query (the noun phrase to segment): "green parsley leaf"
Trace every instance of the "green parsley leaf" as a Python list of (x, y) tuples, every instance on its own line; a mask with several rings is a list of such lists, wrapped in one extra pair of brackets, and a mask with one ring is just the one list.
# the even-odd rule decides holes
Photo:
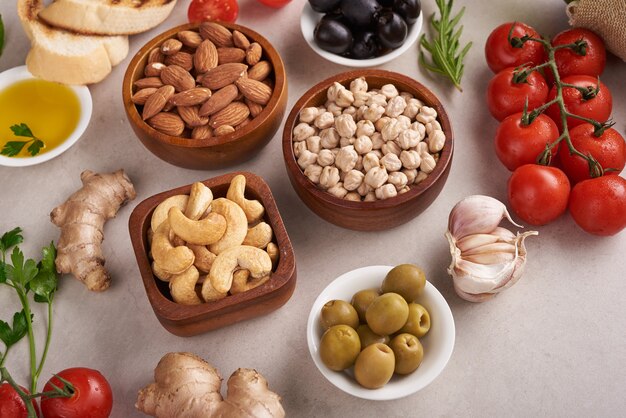
[(17, 227), (12, 230), (4, 233), (0, 239), (0, 251), (5, 252), (9, 250), (10, 248), (23, 242), (22, 229), (19, 227)]
[(27, 149), (31, 156), (33, 156), (37, 155), (42, 147), (44, 147), (44, 142), (36, 138), (33, 142)]
[(19, 247), (15, 247), (11, 255), (13, 267), (8, 269), (9, 275), (14, 283), (18, 283), (25, 287), (38, 273), (37, 265), (33, 259), (27, 259), (24, 263), (24, 256)]
[(8, 141), (4, 146), (0, 152), (1, 155), (5, 155), (9, 157), (12, 157), (20, 153), (21, 151), (24, 147), (29, 141)]
[(26, 315), (23, 309), (21, 311), (14, 314), (13, 319), (13, 324), (12, 328), (7, 322), (0, 320), (0, 338), (7, 347), (7, 348), (15, 344), (27, 334), (27, 328), (28, 330)]
[(41, 261), (38, 264), (39, 271), (35, 277), (28, 283), (28, 287), (35, 293), (34, 298), (37, 303), (50, 303), (57, 288), (58, 282), (58, 278), (54, 261), (56, 257), (56, 250), (53, 242), (50, 245), (42, 249), (43, 257)]
[(6, 283), (7, 277), (6, 263), (1, 261), (0, 262), (0, 284), (2, 284)]
[(10, 127), (11, 131), (13, 132), (15, 136), (34, 138), (36, 138), (35, 137), (29, 127), (24, 123), (20, 123), (22, 124), (17, 124)]

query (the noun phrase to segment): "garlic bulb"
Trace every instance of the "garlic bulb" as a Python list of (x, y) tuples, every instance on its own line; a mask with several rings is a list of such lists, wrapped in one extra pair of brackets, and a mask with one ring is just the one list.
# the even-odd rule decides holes
[(461, 298), (474, 302), (482, 302), (513, 285), (522, 276), (527, 254), (524, 242), (525, 238), (531, 235), (539, 235), (535, 230), (516, 234), (498, 225), (505, 216), (514, 225), (521, 227), (512, 220), (504, 204), (497, 200), (488, 196), (474, 195), (466, 198), (457, 203), (450, 213), (448, 226), (448, 230), (445, 235), (449, 242), (452, 260), (447, 272), (452, 276), (455, 290)]

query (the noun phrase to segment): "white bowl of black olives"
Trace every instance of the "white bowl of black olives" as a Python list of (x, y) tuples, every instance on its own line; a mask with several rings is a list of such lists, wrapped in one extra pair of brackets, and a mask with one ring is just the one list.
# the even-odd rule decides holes
[(384, 64), (398, 57), (414, 44), (419, 36), (423, 22), (420, 0), (307, 0), (301, 15), (301, 28), (304, 38), (313, 50), (327, 60), (343, 65), (354, 67), (372, 67)]
[(427, 386), (443, 371), (452, 353), (455, 340), (455, 326), (451, 311), (445, 299), (433, 285), (427, 281), (423, 272), (419, 267), (411, 264), (404, 264), (397, 266), (372, 266), (360, 268), (346, 273), (337, 278), (324, 289), (313, 304), (307, 323), (307, 341), (311, 355), (317, 367), (327, 380), (343, 391), (357, 397), (372, 400), (388, 400), (401, 398), (412, 394)]

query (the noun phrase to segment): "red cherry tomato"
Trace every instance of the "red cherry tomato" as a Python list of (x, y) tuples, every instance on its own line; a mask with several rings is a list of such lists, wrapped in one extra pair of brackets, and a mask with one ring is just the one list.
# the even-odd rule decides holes
[(572, 28), (564, 31), (556, 35), (552, 42), (553, 46), (572, 44), (579, 40), (586, 41), (585, 55), (581, 55), (569, 48), (560, 49), (555, 52), (555, 58), (559, 73), (561, 78), (573, 75), (589, 75), (595, 77), (601, 75), (604, 70), (606, 61), (606, 52), (603, 40), (593, 32), (587, 29), (581, 28)]
[[(522, 112), (507, 116), (500, 124), (497, 130), (495, 138), (495, 148), (496, 154), (505, 167), (511, 171), (513, 171), (522, 165), (535, 163), (538, 157), (545, 149), (547, 144), (554, 142), (559, 136), (558, 128), (554, 122), (548, 117), (541, 114), (528, 125), (523, 125), (521, 121)], [(558, 150), (558, 146), (554, 146), (551, 151), (553, 158)]]
[[(563, 93), (564, 105), (568, 112), (601, 122), (605, 122), (609, 119), (612, 109), (612, 96), (609, 90), (604, 83), (600, 82), (600, 87), (597, 96), (584, 100), (582, 93), (575, 88), (571, 87), (563, 87)], [(581, 75), (575, 75), (567, 77), (561, 79), (562, 82), (585, 88), (595, 89), (598, 85), (597, 78), (591, 76)], [(546, 114), (552, 118), (557, 124), (562, 131), (560, 110), (556, 103), (546, 109)], [(567, 123), (569, 130), (585, 121), (572, 117), (567, 117)], [(547, 101), (553, 100), (556, 96), (556, 86), (553, 86), (549, 93)]]
[[(108, 382), (100, 372), (92, 369), (79, 367), (67, 369), (58, 373), (59, 376), (73, 384), (75, 392), (71, 398), (47, 398), (43, 397), (41, 401), (41, 408), (45, 418), (81, 418), (85, 417), (96, 418), (105, 418), (109, 417), (112, 407), (112, 391)], [(48, 381), (44, 387), (44, 391), (49, 391), (53, 390), (52, 384), (60, 387), (63, 383), (54, 377)]]
[(261, 3), (268, 6), (276, 8), (280, 8), (292, 1), (290, 0), (257, 0)]
[(511, 67), (500, 72), (493, 77), (488, 86), (487, 93), (487, 100), (488, 108), (493, 117), (500, 121), (511, 114), (523, 111), (526, 100), (528, 99), (528, 109), (529, 111), (538, 107), (545, 103), (547, 99), (549, 90), (546, 82), (542, 75), (535, 71), (529, 74), (525, 82), (514, 83), (514, 78), (515, 68)]
[(188, 18), (189, 22), (216, 21), (231, 22), (235, 22), (237, 18), (239, 10), (238, 4), (236, 0), (192, 0), (188, 9)]
[(559, 169), (552, 167), (533, 164), (528, 164), (515, 169), (508, 182), (508, 200), (513, 211), (524, 221), (533, 225), (544, 225), (554, 220), (564, 213), (567, 208), (570, 191), (570, 184), (566, 175)]
[[(594, 128), (591, 124), (586, 123), (577, 126), (570, 131), (570, 138), (575, 149), (585, 155), (591, 154), (604, 170), (611, 168), (615, 170), (605, 171), (605, 175), (618, 174), (622, 171), (626, 163), (626, 143), (623, 137), (614, 129), (610, 128), (605, 130), (601, 136), (597, 137), (594, 134)], [(560, 145), (560, 150), (559, 155), (563, 169), (573, 185), (583, 180), (590, 179), (589, 167), (587, 161), (579, 156), (570, 154), (566, 143), (563, 141)]]
[(617, 234), (626, 227), (626, 179), (619, 176), (603, 176), (580, 182), (574, 186), (571, 193), (569, 205), (570, 212), (576, 223), (584, 230), (592, 234), (605, 236)]
[[(4, 382), (0, 386), (0, 417), (15, 418), (27, 418), (28, 414), (26, 406), (22, 399), (9, 383)], [(34, 399), (30, 399), (37, 415), (40, 416), (39, 406)], [(21, 390), (28, 394), (30, 393), (25, 387), (20, 386)]]
[(487, 40), (485, 46), (485, 54), (488, 66), (495, 74), (508, 67), (516, 67), (525, 64), (532, 66), (540, 64), (545, 61), (545, 53), (542, 45), (538, 42), (528, 41), (523, 44), (522, 48), (518, 48), (511, 46), (508, 38), (511, 27), (514, 23), (515, 27), (511, 34), (511, 38), (516, 37), (520, 38), (527, 34), (531, 37), (539, 39), (540, 35), (531, 27), (523, 23), (517, 22), (508, 22), (499, 26), (492, 31)]

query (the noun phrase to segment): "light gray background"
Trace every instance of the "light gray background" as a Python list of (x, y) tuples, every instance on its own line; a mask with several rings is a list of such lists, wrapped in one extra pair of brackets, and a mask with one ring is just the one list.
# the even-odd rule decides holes
[[(134, 408), (137, 390), (151, 381), (153, 368), (166, 351), (191, 351), (209, 360), (226, 378), (238, 367), (256, 367), (269, 381), (272, 389), (281, 395), (288, 415), (301, 417), (416, 416), (621, 416), (626, 408), (626, 345), (624, 295), (626, 291), (626, 232), (605, 239), (583, 233), (568, 215), (541, 229), (539, 237), (527, 239), (529, 254), (525, 276), (509, 291), (482, 305), (465, 302), (456, 297), (446, 270), (450, 259), (444, 234), (449, 211), (460, 198), (480, 192), (505, 201), (508, 172), (497, 160), (492, 145), (497, 122), (489, 116), (484, 99), (490, 74), (482, 53), (488, 33), (500, 23), (517, 19), (532, 25), (542, 34), (553, 35), (567, 27), (563, 1), (456, 1), (456, 7), (467, 6), (463, 40), (475, 42), (467, 58), (462, 95), (440, 79), (433, 79), (417, 66), (417, 46), (383, 68), (401, 72), (426, 84), (441, 98), (453, 122), (456, 148), (448, 183), (435, 203), (419, 217), (401, 227), (380, 233), (351, 232), (324, 222), (307, 209), (292, 190), (282, 162), (280, 131), (263, 151), (250, 162), (221, 171), (195, 171), (176, 168), (156, 158), (142, 146), (131, 131), (121, 103), (121, 83), (126, 66), (135, 52), (157, 33), (186, 21), (187, 0), (180, 0), (173, 13), (158, 29), (131, 38), (130, 54), (104, 82), (90, 87), (94, 101), (93, 119), (82, 139), (62, 156), (38, 166), (23, 168), (0, 167), (0, 231), (22, 226), (27, 239), (23, 247), (28, 255), (37, 257), (40, 246), (58, 238), (59, 230), (48, 221), (49, 211), (79, 187), (79, 173), (85, 169), (106, 172), (124, 168), (134, 183), (139, 195), (105, 226), (104, 251), (114, 284), (106, 293), (93, 294), (72, 278), (62, 278), (55, 305), (53, 345), (41, 379), (40, 388), (50, 374), (69, 367), (85, 366), (102, 370), (114, 388), (114, 417), (138, 416)], [(297, 255), (298, 279), (296, 290), (288, 304), (270, 315), (191, 338), (174, 337), (160, 326), (148, 303), (131, 247), (126, 223), (135, 204), (155, 193), (231, 171), (248, 170), (263, 176), (272, 188)], [(456, 347), (447, 368), (429, 387), (412, 396), (392, 402), (363, 401), (339, 391), (322, 377), (309, 357), (305, 335), (306, 320), (314, 299), (327, 284), (342, 273), (368, 264), (418, 263), (450, 303), (457, 325)], [(349, 69), (320, 59), (305, 43), (300, 32), (299, 16), (304, 0), (296, 0), (280, 10), (269, 9), (254, 0), (241, 0), (238, 23), (252, 27), (270, 40), (283, 57), (289, 78), (289, 109), (310, 86), (327, 77)], [(15, 1), (1, 1), (0, 8), (7, 30), (7, 45), (0, 62), (0, 71), (23, 64), (29, 45), (15, 15)], [(610, 55), (603, 80), (613, 90), (615, 127), (623, 133), (626, 127), (625, 64)], [(26, 341), (11, 353), (8, 366), (20, 382), (27, 382)], [(7, 287), (0, 289), (0, 317), (7, 321), (17, 306), (17, 299)], [(427, 17), (437, 8), (432, 0), (422, 2)], [(35, 321), (41, 331), (42, 309), (35, 310)], [(37, 340), (41, 349), (43, 333)]]

